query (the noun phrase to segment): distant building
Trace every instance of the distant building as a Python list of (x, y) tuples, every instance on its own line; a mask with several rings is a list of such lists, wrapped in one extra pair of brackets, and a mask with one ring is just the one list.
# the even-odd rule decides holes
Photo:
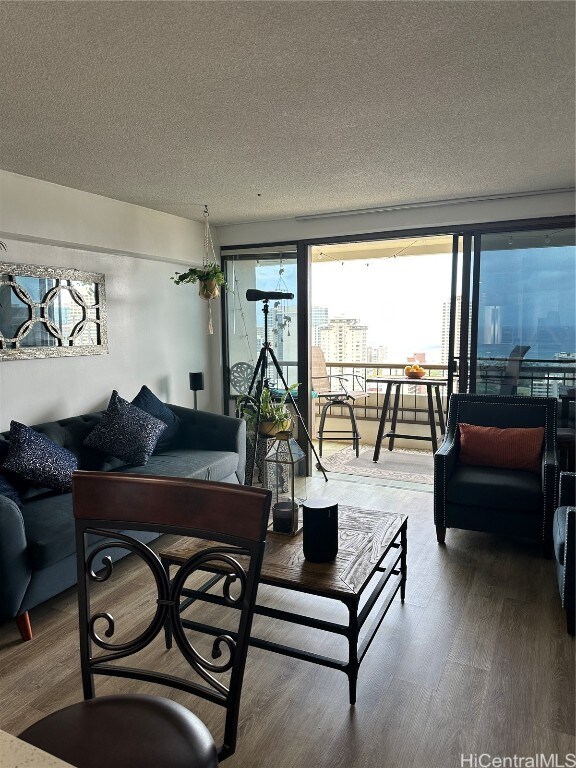
[(313, 306), (311, 312), (312, 346), (320, 346), (319, 339), (319, 327), (327, 325), (329, 320), (328, 308), (326, 307)]
[(318, 328), (318, 334), (319, 344), (327, 361), (340, 362), (366, 362), (367, 346), (366, 342), (367, 326), (358, 325), (358, 320), (349, 318), (332, 318), (328, 324)]
[(426, 352), (416, 352), (411, 355), (407, 357), (407, 362), (412, 364), (416, 363), (422, 365), (426, 363)]
[(366, 362), (377, 363), (382, 363), (387, 361), (388, 355), (388, 347), (384, 346), (380, 346), (376, 347), (367, 347), (367, 353)]
[[(447, 366), (448, 362), (449, 341), (450, 333), (450, 301), (443, 302), (442, 317), (442, 328), (441, 351), (441, 363)], [(455, 334), (454, 341), (456, 351), (459, 340), (461, 324), (461, 296), (456, 296), (456, 311)]]

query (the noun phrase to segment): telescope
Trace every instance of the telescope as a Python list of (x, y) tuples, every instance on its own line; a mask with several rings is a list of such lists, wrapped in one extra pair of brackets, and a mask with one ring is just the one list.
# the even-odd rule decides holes
[(246, 292), (246, 300), (251, 301), (285, 300), (294, 298), (294, 293), (275, 291), (263, 291), (255, 289), (248, 289)]

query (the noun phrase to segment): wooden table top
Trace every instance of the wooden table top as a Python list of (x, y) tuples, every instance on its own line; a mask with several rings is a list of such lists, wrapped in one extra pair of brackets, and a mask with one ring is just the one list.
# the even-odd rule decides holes
[[(338, 554), (332, 563), (313, 563), (304, 559), (302, 543), (302, 530), (293, 537), (272, 532), (268, 532), (261, 574), (261, 582), (294, 590), (335, 598), (353, 597), (359, 595), (374, 573), (408, 516), (339, 505), (338, 518)], [(185, 539), (158, 553), (160, 557), (175, 562), (181, 562), (211, 544), (197, 539)]]
[(368, 378), (367, 377), (366, 382), (375, 383), (398, 384), (408, 383), (409, 384), (420, 384), (446, 386), (448, 382), (448, 378), (438, 378), (427, 376), (421, 377), (395, 376), (374, 377)]

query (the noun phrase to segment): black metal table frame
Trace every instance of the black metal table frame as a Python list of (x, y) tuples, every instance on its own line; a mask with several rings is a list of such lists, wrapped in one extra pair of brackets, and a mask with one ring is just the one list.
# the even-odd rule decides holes
[[(347, 596), (328, 595), (299, 585), (280, 584), (271, 579), (261, 578), (261, 583), (271, 586), (343, 602), (348, 610), (348, 624), (329, 622), (289, 611), (280, 610), (256, 604), (255, 614), (277, 619), (343, 636), (348, 639), (348, 660), (345, 661), (263, 639), (252, 635), (249, 642), (252, 646), (342, 671), (348, 676), (350, 705), (356, 704), (357, 684), (360, 665), (396, 594), (400, 591), (401, 603), (405, 598), (407, 571), (406, 559), (407, 549), (407, 517), (383, 553), (372, 573), (358, 593)], [(208, 590), (224, 576), (216, 573), (198, 589), (186, 589), (181, 592), (187, 599), (182, 603), (181, 612), (198, 599), (220, 605), (226, 605), (221, 597), (209, 594)], [(233, 636), (233, 632), (181, 617), (182, 626), (216, 636), (225, 632)], [(358, 613), (360, 600), (367, 586), (373, 582), (375, 574), (381, 574), (362, 608)], [(372, 617), (371, 614), (378, 599), (391, 578), (394, 577), (385, 600)], [(172, 628), (167, 624), (165, 628), (166, 648), (172, 648)], [(171, 563), (179, 562), (162, 554), (161, 559), (168, 576)], [(360, 631), (369, 617), (373, 622), (359, 644)], [(387, 566), (383, 567), (383, 563), (391, 549), (396, 551)]]
[[(373, 458), (374, 462), (378, 461), (380, 455), (382, 440), (389, 437), (388, 451), (393, 451), (395, 438), (431, 441), (434, 453), (438, 447), (432, 387), (434, 390), (441, 435), (445, 435), (445, 423), (440, 392), (440, 387), (446, 384), (446, 380), (422, 379), (390, 379), (372, 378), (366, 382), (386, 383), (386, 389), (383, 408), (381, 414)], [(408, 383), (426, 386), (428, 405), (428, 418), (431, 436), (402, 434), (396, 433), (401, 385)], [(391, 394), (392, 386), (395, 386), (394, 400), (391, 430), (384, 434)]]

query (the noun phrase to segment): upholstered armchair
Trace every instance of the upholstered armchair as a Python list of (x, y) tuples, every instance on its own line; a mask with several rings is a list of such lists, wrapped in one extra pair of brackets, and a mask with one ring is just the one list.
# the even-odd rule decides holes
[(545, 552), (551, 552), (553, 515), (556, 505), (557, 473), (556, 442), (556, 414), (557, 402), (555, 398), (466, 394), (453, 394), (450, 399), (447, 429), (444, 442), (434, 456), (434, 517), (438, 543), (444, 543), (447, 527), (517, 536), (542, 542)]
[(575, 635), (576, 569), (576, 490), (575, 486), (576, 474), (567, 472), (560, 472), (559, 505), (554, 515), (553, 536), (554, 552), (558, 582), (562, 604), (566, 614), (567, 631), (570, 635)]

